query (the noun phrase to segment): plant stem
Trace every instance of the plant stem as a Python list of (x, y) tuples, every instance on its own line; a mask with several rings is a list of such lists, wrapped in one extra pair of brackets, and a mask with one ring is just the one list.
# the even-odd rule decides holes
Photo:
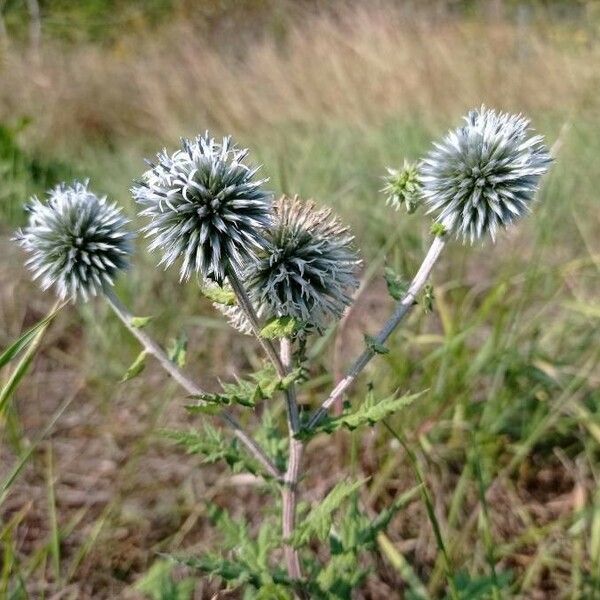
[[(414, 304), (417, 296), (424, 286), (436, 261), (444, 247), (446, 242), (443, 237), (436, 236), (433, 241), (419, 269), (413, 279), (406, 294), (397, 303), (393, 313), (375, 338), (375, 343), (383, 345), (399, 324), (410, 311)], [(367, 347), (355, 361), (343, 379), (338, 383), (324, 402), (315, 412), (309, 421), (306, 429), (313, 429), (327, 413), (329, 409), (346, 391), (355, 381), (358, 376), (377, 352)]]
[[(288, 466), (284, 477), (282, 489), (282, 532), (284, 540), (288, 540), (293, 534), (295, 528), (297, 501), (297, 486), (301, 465), (303, 450), (303, 445), (301, 441), (295, 439), (295, 435), (299, 430), (300, 426), (299, 415), (294, 385), (292, 382), (285, 391), (286, 399), (289, 436), (289, 453)], [(258, 317), (242, 283), (233, 268), (229, 266), (227, 276), (240, 306), (249, 320), (251, 329), (275, 367), (279, 377), (284, 378), (290, 372), (292, 363), (292, 353), (290, 340), (286, 338), (281, 340), (281, 353), (278, 355), (271, 341), (261, 336), (261, 330)], [(284, 551), (286, 564), (289, 576), (295, 580), (301, 580), (302, 572), (298, 552), (291, 544), (285, 542)]]
[[(105, 296), (111, 308), (127, 328), (141, 344), (147, 353), (153, 355), (164, 370), (183, 388), (190, 394), (196, 396), (201, 395), (205, 392), (170, 360), (162, 348), (149, 336), (142, 330), (133, 326), (132, 321), (133, 316), (114, 294), (112, 291), (107, 291)], [(278, 480), (282, 480), (282, 474), (263, 450), (242, 428), (239, 422), (227, 411), (223, 410), (217, 416), (233, 429), (235, 436), (246, 449), (263, 467), (267, 473)]]
[[(252, 331), (273, 364), (279, 377), (283, 379), (289, 373), (271, 341), (261, 336), (261, 329), (258, 317), (250, 300), (239, 278), (232, 267), (230, 265), (227, 271), (228, 280), (231, 285), (240, 306), (247, 317), (251, 326)], [(288, 425), (295, 434), (299, 429), (299, 416), (294, 386), (290, 385), (286, 391), (286, 397), (288, 421)]]
[[(298, 497), (298, 484), (304, 447), (302, 442), (296, 439), (295, 435), (299, 429), (299, 419), (294, 422), (291, 418), (292, 414), (298, 415), (298, 411), (294, 384), (292, 382), (287, 390), (288, 407), (292, 403), (294, 410), (288, 411), (289, 441), (289, 455), (288, 464), (282, 488), (282, 532), (284, 540), (288, 540), (294, 533), (296, 521), (296, 513)], [(285, 543), (284, 552), (288, 575), (295, 580), (299, 580), (303, 577), (298, 552), (291, 544)], [(292, 352), (291, 341), (287, 338), (282, 338), (280, 346), (281, 361), (285, 369), (289, 374), (292, 366)]]

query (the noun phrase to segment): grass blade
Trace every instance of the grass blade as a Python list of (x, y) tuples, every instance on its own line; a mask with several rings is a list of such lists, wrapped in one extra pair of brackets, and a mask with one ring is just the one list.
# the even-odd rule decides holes
[(49, 326), (53, 320), (65, 303), (58, 302), (54, 305), (49, 314), (3, 353), (1, 358), (6, 362), (2, 364), (6, 364), (11, 360), (25, 348), (27, 348), (21, 359), (10, 376), (0, 392), (0, 414), (4, 413), (7, 404), (12, 395), (27, 372)]

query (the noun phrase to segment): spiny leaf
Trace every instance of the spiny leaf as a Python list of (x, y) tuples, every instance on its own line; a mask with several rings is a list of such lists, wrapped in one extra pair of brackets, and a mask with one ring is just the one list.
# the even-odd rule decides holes
[(410, 404), (416, 399), (421, 396), (424, 392), (397, 397), (395, 394), (378, 401), (373, 392), (369, 391), (363, 403), (353, 412), (348, 412), (336, 417), (327, 417), (320, 422), (321, 423), (311, 430), (302, 429), (297, 437), (301, 439), (309, 438), (319, 432), (331, 433), (342, 428), (347, 429), (351, 431), (361, 426), (365, 425), (372, 426), (394, 413)]
[(288, 390), (289, 386), (303, 379), (305, 375), (305, 369), (302, 367), (298, 367), (287, 375), (279, 381), (279, 389), (284, 390)]
[(398, 301), (402, 299), (408, 290), (408, 283), (398, 274), (392, 269), (388, 267), (385, 268), (384, 276), (389, 294), (393, 299)]
[(359, 588), (368, 574), (368, 570), (361, 566), (358, 561), (356, 553), (348, 552), (343, 553), (331, 556), (329, 560), (316, 577), (316, 583), (318, 587), (318, 591), (314, 596), (325, 598), (328, 600), (345, 600), (353, 596), (353, 591)]
[(191, 398), (200, 400), (199, 404), (190, 405), (186, 405), (186, 409), (193, 413), (201, 413), (212, 412), (214, 408), (236, 404), (248, 407), (254, 407), (257, 401), (262, 399), (263, 397), (260, 387), (249, 383), (245, 381), (241, 381), (236, 384), (223, 384), (223, 393), (204, 393), (191, 396)]
[(389, 353), (389, 349), (385, 346), (378, 342), (376, 338), (365, 334), (364, 336), (365, 342), (368, 348), (373, 352), (379, 354), (385, 354)]
[(185, 366), (187, 355), (188, 338), (186, 333), (182, 332), (178, 337), (172, 340), (168, 350), (168, 356), (171, 361), (181, 368)]
[(172, 560), (157, 560), (151, 567), (136, 583), (134, 587), (135, 590), (147, 595), (154, 600), (191, 600), (194, 592), (195, 582), (192, 578), (186, 578), (177, 582), (173, 577), (172, 572), (175, 566)]
[(142, 328), (146, 327), (154, 318), (153, 316), (135, 317), (135, 316), (130, 319), (130, 324), (135, 328), (141, 329)]
[(323, 541), (328, 535), (332, 524), (333, 514), (350, 495), (364, 484), (367, 479), (355, 482), (347, 481), (343, 481), (337, 484), (329, 493), (307, 516), (303, 521), (299, 523), (290, 541), (296, 548), (308, 543), (313, 536)]
[(291, 337), (303, 328), (303, 323), (291, 316), (286, 316), (282, 317), (277, 317), (270, 320), (268, 322), (263, 328), (260, 333), (261, 337), (268, 339), (276, 339), (288, 337)]
[(408, 505), (412, 499), (419, 495), (421, 486), (419, 485), (402, 494), (392, 502), (389, 506), (385, 508), (370, 522), (365, 526), (360, 528), (357, 537), (357, 543), (359, 547), (375, 542), (378, 533), (386, 529), (392, 519), (397, 513)]
[(201, 293), (216, 304), (221, 304), (227, 306), (232, 306), (236, 305), (236, 298), (232, 289), (228, 286), (220, 287), (216, 285), (212, 286), (201, 286)]
[(184, 448), (190, 454), (202, 456), (202, 463), (211, 464), (223, 459), (234, 472), (246, 471), (256, 475), (259, 471), (259, 466), (245, 453), (240, 450), (236, 439), (225, 439), (220, 431), (206, 423), (201, 431), (162, 430), (161, 434)]
[(281, 530), (268, 515), (264, 519), (257, 535), (251, 534), (251, 529), (247, 521), (242, 517), (233, 518), (227, 509), (219, 506), (215, 503), (207, 503), (207, 514), (213, 525), (221, 534), (220, 547), (223, 551), (235, 553), (235, 557), (253, 571), (259, 573), (270, 573), (269, 557), (274, 549), (281, 547)]
[[(282, 569), (275, 569), (271, 572), (265, 571), (256, 571), (240, 560), (232, 561), (214, 554), (206, 554), (200, 557), (174, 556), (170, 557), (177, 562), (191, 568), (199, 570), (203, 573), (210, 576), (216, 576), (228, 582), (233, 582), (237, 585), (250, 585), (259, 589), (264, 586), (270, 586), (274, 584), (279, 588), (282, 586), (291, 586), (292, 582)], [(278, 592), (283, 591), (278, 588)]]
[(139, 354), (123, 376), (121, 380), (122, 383), (132, 379), (137, 376), (142, 372), (145, 367), (145, 360), (148, 353), (144, 350), (139, 353)]
[(236, 404), (248, 407), (254, 407), (261, 400), (271, 399), (276, 392), (287, 389), (293, 383), (302, 378), (304, 371), (301, 367), (295, 369), (282, 379), (277, 375), (273, 367), (269, 366), (251, 375), (249, 379), (240, 379), (234, 383), (221, 383), (222, 393), (205, 393), (189, 397), (200, 400), (199, 405), (187, 405), (186, 408), (192, 412), (213, 413), (213, 407), (220, 405), (225, 406)]
[(262, 583), (259, 575), (249, 570), (244, 564), (239, 561), (232, 561), (213, 554), (206, 554), (198, 557), (172, 556), (173, 560), (194, 569), (200, 570), (201, 572), (210, 576), (217, 576), (228, 582), (234, 581), (238, 584), (249, 584), (258, 587)]

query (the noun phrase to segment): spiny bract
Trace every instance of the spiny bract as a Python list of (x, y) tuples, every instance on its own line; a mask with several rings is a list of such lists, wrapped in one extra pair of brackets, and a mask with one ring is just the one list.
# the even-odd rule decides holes
[(472, 111), (465, 117), (466, 125), (450, 131), (441, 143), (436, 143), (435, 147), (423, 161), (420, 168), (423, 196), (430, 212), (438, 212), (437, 220), (443, 224), (448, 233), (453, 233), (472, 243), (488, 232), (494, 241), (498, 228), (506, 227), (529, 211), (542, 175), (546, 173), (552, 160), (541, 136), (536, 135), (528, 137), (530, 121), (522, 116), (498, 112), (482, 107)]
[(27, 208), (29, 215), (28, 225), (17, 233), (16, 239), (31, 256), (26, 263), (33, 274), (33, 279), (40, 279), (44, 291), (54, 285), (60, 299), (81, 299), (85, 300), (112, 285), (118, 272), (128, 267), (128, 260), (132, 250), (132, 234), (127, 229), (128, 220), (121, 214), (121, 209), (114, 204), (108, 203), (105, 197), (98, 197), (88, 189), (88, 182), (76, 182), (71, 186), (62, 184), (50, 191), (48, 201), (44, 202), (33, 196)]
[(144, 229), (147, 235), (154, 237), (149, 249), (162, 251), (161, 264), (170, 267), (179, 257), (183, 258), (180, 273), (183, 280), (195, 272), (206, 278), (222, 283), (228, 264), (239, 265), (258, 248), (264, 245), (264, 228), (270, 224), (272, 209), (272, 194), (261, 187), (268, 180), (255, 178), (258, 168), (251, 168), (243, 163), (249, 150), (236, 148), (230, 137), (225, 137), (220, 144), (207, 134), (192, 140), (182, 139), (180, 149), (170, 155), (165, 150), (157, 155), (157, 160), (132, 189), (135, 200), (144, 207), (140, 214), (150, 218), (150, 222)]
[[(249, 264), (243, 274), (243, 282), (258, 314), (266, 318), (291, 316), (310, 329), (321, 331), (329, 319), (340, 317), (351, 301), (351, 294), (358, 284), (356, 270), (360, 262), (352, 246), (353, 238), (346, 227), (342, 226), (329, 209), (317, 209), (313, 202), (305, 202), (296, 197), (292, 199), (284, 196), (275, 203), (275, 221), (268, 233), (268, 245), (257, 253), (257, 260)], [(222, 309), (230, 318), (230, 323), (246, 333), (248, 326), (238, 313), (235, 306)]]

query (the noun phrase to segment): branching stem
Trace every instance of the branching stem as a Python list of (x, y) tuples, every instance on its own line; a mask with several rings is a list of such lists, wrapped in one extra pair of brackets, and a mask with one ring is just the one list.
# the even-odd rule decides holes
[[(397, 302), (394, 311), (375, 338), (376, 343), (383, 345), (399, 324), (410, 311), (414, 304), (417, 296), (424, 286), (436, 261), (444, 248), (446, 241), (444, 237), (436, 236), (430, 246), (429, 250), (403, 298)], [(346, 391), (356, 380), (359, 375), (376, 353), (373, 349), (367, 347), (355, 361), (343, 379), (337, 384), (323, 404), (315, 411), (308, 424), (307, 429), (313, 429), (327, 413), (329, 409)]]
[[(111, 290), (104, 294), (111, 308), (127, 328), (142, 345), (148, 354), (152, 355), (166, 372), (184, 389), (190, 394), (195, 396), (203, 394), (203, 390), (170, 360), (162, 348), (143, 330), (132, 325), (133, 316)], [(218, 414), (219, 418), (232, 428), (235, 436), (246, 449), (263, 467), (268, 474), (278, 480), (282, 480), (282, 474), (263, 450), (242, 428), (236, 418), (227, 411), (223, 410)]]
[[(303, 443), (295, 438), (300, 428), (299, 411), (296, 397), (295, 386), (292, 382), (285, 390), (289, 435), (289, 453), (288, 466), (282, 482), (282, 529), (283, 539), (287, 540), (293, 535), (295, 527), (297, 502), (297, 485), (299, 477), (303, 452)], [(271, 341), (261, 336), (261, 329), (258, 317), (242, 283), (234, 269), (230, 266), (227, 272), (228, 280), (236, 296), (238, 302), (247, 317), (254, 335), (258, 340), (275, 367), (279, 377), (283, 379), (290, 373), (292, 365), (292, 348), (291, 341), (286, 338), (281, 340), (280, 355), (275, 349)], [(302, 574), (298, 551), (289, 543), (285, 543), (284, 552), (288, 575), (295, 580), (301, 580)]]
[[(270, 340), (261, 336), (261, 329), (258, 317), (242, 283), (232, 267), (230, 265), (227, 271), (228, 280), (235, 294), (239, 304), (248, 319), (253, 333), (263, 348), (268, 357), (273, 364), (279, 377), (285, 378), (288, 372), (274, 346)], [(294, 386), (290, 385), (286, 391), (286, 399), (288, 419), (288, 424), (293, 432), (297, 433), (299, 429), (299, 415), (295, 395)]]

